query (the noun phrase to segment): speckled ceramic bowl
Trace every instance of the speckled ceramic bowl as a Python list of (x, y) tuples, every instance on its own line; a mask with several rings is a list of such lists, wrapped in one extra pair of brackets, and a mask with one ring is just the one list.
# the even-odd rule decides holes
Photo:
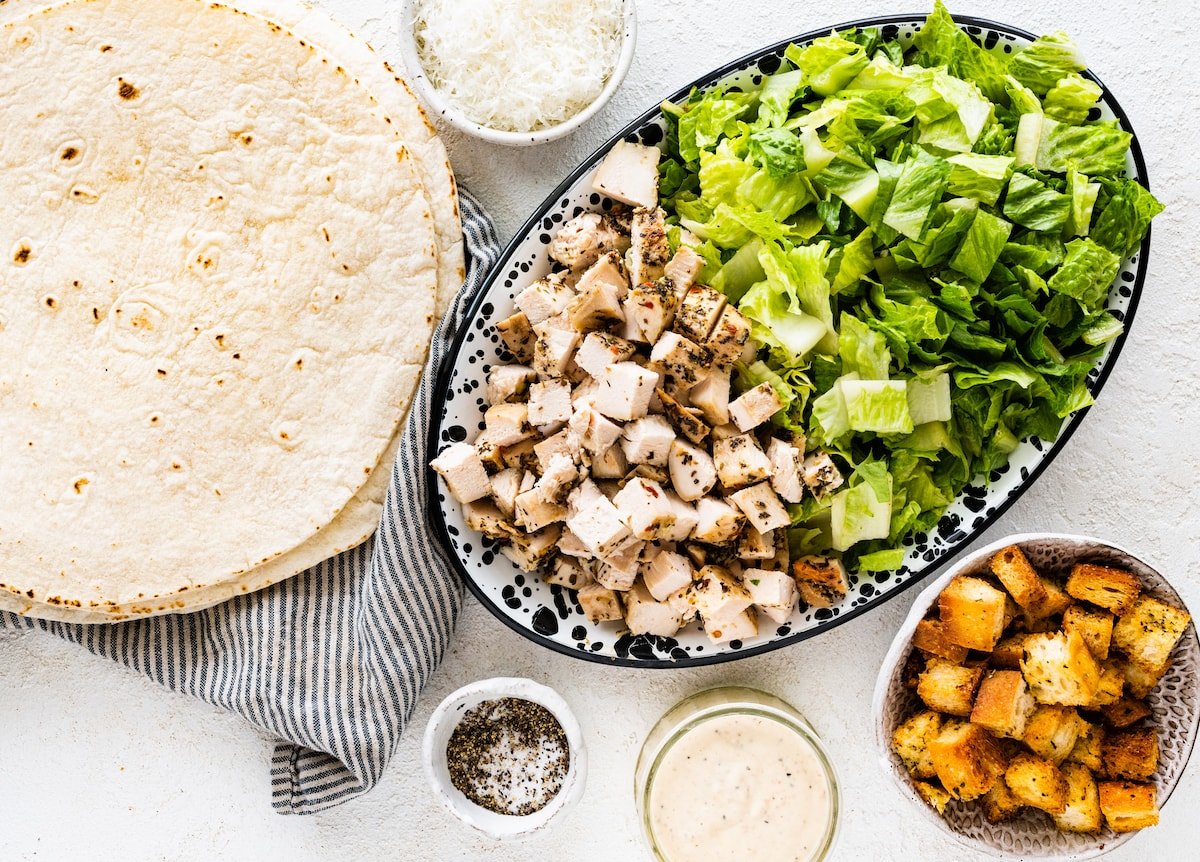
[[(1040, 574), (1063, 580), (1077, 561), (1095, 562), (1128, 569), (1139, 576), (1146, 592), (1176, 607), (1186, 607), (1177, 593), (1155, 568), (1124, 549), (1093, 537), (1053, 534), (1024, 534), (1008, 537), (968, 554), (932, 583), (919, 595), (882, 665), (874, 696), (875, 736), (882, 766), (916, 815), (965, 846), (996, 858), (1059, 860), (1063, 862), (1095, 858), (1135, 838), (1138, 833), (1117, 834), (1107, 829), (1092, 835), (1059, 832), (1045, 815), (1029, 810), (1006, 822), (992, 825), (985, 820), (981, 804), (952, 802), (941, 817), (917, 795), (912, 779), (889, 743), (895, 727), (922, 707), (915, 693), (905, 688), (902, 678), (916, 624), (926, 615), (949, 580), (961, 574), (989, 574), (989, 560), (1000, 549), (1017, 543)], [(1193, 749), (1200, 724), (1200, 642), (1192, 622), (1174, 650), (1172, 667), (1147, 699), (1153, 710), (1153, 724), (1159, 729), (1160, 761), (1154, 777), (1160, 807), (1167, 802), (1183, 773)]]
[[(545, 647), (586, 660), (631, 666), (669, 668), (701, 665), (763, 653), (813, 636), (872, 609), (936, 571), (998, 519), (1039, 476), (1085, 418), (1086, 410), (1071, 415), (1054, 443), (1028, 438), (1011, 454), (1009, 464), (965, 488), (934, 530), (907, 540), (907, 556), (898, 571), (851, 576), (848, 597), (835, 608), (800, 608), (781, 626), (764, 619), (756, 637), (715, 646), (694, 624), (673, 637), (633, 636), (618, 623), (590, 624), (572, 593), (523, 573), (496, 552), (495, 545), (466, 527), (460, 507), (446, 492), (441, 479), (429, 471), (429, 511), (431, 528), (449, 550), (453, 563), (473, 594), (505, 624)], [(512, 361), (503, 350), (495, 325), (514, 312), (513, 296), (551, 269), (546, 249), (553, 233), (573, 216), (610, 205), (590, 189), (594, 169), (617, 140), (625, 139), (658, 146), (665, 134), (658, 101), (577, 167), (518, 231), (474, 301), (439, 372), (438, 385), (445, 406), (429, 425), (428, 450), (434, 454), (454, 441), (472, 439), (483, 426), (485, 374), (492, 365)], [(1107, 308), (1126, 324), (1126, 332), (1110, 343), (1087, 379), (1090, 391), (1097, 396), (1114, 367), (1134, 316), (1146, 272), (1150, 241), (1149, 233), (1137, 253), (1124, 264), (1110, 291)], [(701, 90), (720, 84), (752, 83), (777, 69), (789, 42), (806, 43), (830, 31), (827, 26), (752, 53), (693, 82)], [(1033, 40), (1032, 34), (981, 19), (958, 17), (968, 33), (995, 52), (1008, 52)], [(909, 41), (924, 21), (923, 16), (900, 15), (853, 22), (838, 26), (879, 26), (888, 36)], [(1104, 85), (1098, 113), (1131, 131), (1128, 119)], [(1129, 153), (1126, 173), (1146, 184), (1146, 170), (1136, 136)], [(666, 97), (677, 101), (687, 96), (692, 84)]]

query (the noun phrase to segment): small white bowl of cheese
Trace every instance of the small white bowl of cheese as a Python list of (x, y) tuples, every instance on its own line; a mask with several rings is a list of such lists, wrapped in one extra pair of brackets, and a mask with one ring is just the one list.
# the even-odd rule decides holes
[(504, 146), (528, 146), (559, 139), (579, 128), (602, 109), (622, 82), (632, 61), (636, 40), (636, 14), (634, 0), (406, 0), (400, 11), (401, 53), (409, 78), (432, 114), (465, 133)]

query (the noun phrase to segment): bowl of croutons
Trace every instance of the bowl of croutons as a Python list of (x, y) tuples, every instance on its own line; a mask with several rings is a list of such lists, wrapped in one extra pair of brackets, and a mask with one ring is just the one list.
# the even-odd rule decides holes
[(1098, 539), (1073, 535), (1032, 534), (1010, 537), (964, 557), (920, 594), (883, 664), (875, 693), (876, 737), (884, 766), (901, 792), (933, 823), (973, 850), (1024, 858), (1077, 860), (1099, 856), (1159, 822), (1159, 812), (1180, 779), (1195, 742), (1200, 721), (1200, 641), (1182, 599), (1157, 570), (1128, 551)]

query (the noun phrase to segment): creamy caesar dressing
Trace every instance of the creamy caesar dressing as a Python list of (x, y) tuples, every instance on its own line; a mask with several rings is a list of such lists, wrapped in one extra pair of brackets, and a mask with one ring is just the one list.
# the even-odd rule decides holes
[(655, 841), (663, 857), (672, 862), (720, 862), (746, 857), (747, 848), (753, 848), (754, 862), (809, 862), (822, 847), (831, 816), (831, 798), (825, 770), (811, 743), (780, 721), (760, 715), (729, 714), (707, 719), (685, 733), (663, 755), (653, 779), (648, 814)]

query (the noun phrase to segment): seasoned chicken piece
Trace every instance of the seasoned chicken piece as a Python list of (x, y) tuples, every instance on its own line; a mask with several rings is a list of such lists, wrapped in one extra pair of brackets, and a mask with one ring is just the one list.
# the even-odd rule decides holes
[(591, 471), (594, 478), (613, 480), (625, 478), (629, 471), (629, 466), (623, 451), (620, 446), (612, 445), (605, 449), (601, 454), (591, 456)]
[(551, 458), (549, 467), (532, 488), (519, 494), (515, 501), (515, 518), (518, 525), (531, 532), (535, 531), (567, 517), (568, 511), (565, 503), (569, 492), (580, 479), (578, 468), (570, 458), (564, 455), (556, 455)]
[(551, 258), (572, 270), (581, 270), (591, 265), (603, 255), (611, 251), (622, 253), (629, 247), (628, 237), (612, 220), (599, 213), (587, 212), (569, 220), (552, 240), (548, 250)]
[(599, 501), (608, 501), (609, 498), (592, 479), (585, 476), (578, 486), (569, 493), (568, 498), (569, 514), (573, 517)]
[(528, 413), (528, 422), (538, 428), (541, 433), (545, 434), (567, 422), (572, 417), (571, 386), (567, 381), (560, 379), (533, 383), (529, 390)]
[[(486, 429), (478, 434), (473, 445), (486, 470), (490, 473), (504, 469), (507, 465), (505, 461), (505, 448), (496, 443), (493, 438), (503, 436), (505, 432), (494, 434)], [(530, 435), (527, 440), (534, 443), (534, 438)]]
[(701, 443), (709, 434), (711, 429), (702, 419), (702, 412), (697, 408), (684, 406), (681, 402), (660, 387), (655, 393), (660, 403), (662, 413), (678, 431), (694, 443)]
[(632, 310), (643, 337), (647, 342), (655, 343), (671, 325), (675, 317), (678, 301), (672, 282), (666, 278), (661, 278), (651, 283), (643, 283), (630, 291), (628, 307)]
[[(752, 363), (757, 349), (749, 340), (750, 334), (750, 323), (733, 305), (726, 305), (717, 320), (705, 344), (712, 352), (715, 363), (728, 365), (740, 359), (748, 364)], [(745, 356), (748, 348), (749, 356)]]
[(563, 377), (581, 340), (580, 333), (557, 328), (543, 323), (533, 327), (536, 338), (534, 349), (533, 367), (540, 377), (545, 378)]
[(575, 360), (581, 368), (594, 378), (602, 375), (606, 366), (630, 359), (636, 353), (636, 345), (629, 341), (611, 333), (603, 332), (590, 332), (585, 337), (575, 356)]
[(696, 385), (711, 364), (711, 354), (705, 349), (688, 339), (674, 332), (665, 332), (653, 346), (650, 357), (650, 366), (667, 374), (673, 389), (686, 392)]
[(815, 556), (805, 556), (793, 561), (792, 571), (801, 599), (811, 607), (829, 607), (843, 600), (848, 592), (848, 582), (845, 568), (841, 561), (835, 558)]
[(705, 631), (711, 641), (715, 644), (726, 643), (733, 640), (745, 640), (758, 636), (758, 621), (754, 610), (751, 606), (739, 614), (720, 623), (712, 624), (705, 622)]
[(621, 421), (629, 421), (646, 415), (652, 395), (659, 384), (660, 376), (657, 372), (642, 367), (636, 363), (627, 361), (607, 366), (598, 381), (598, 388), (593, 398), (595, 409), (609, 418)]
[(820, 452), (806, 458), (803, 463), (802, 472), (804, 482), (814, 496), (819, 498), (835, 490), (843, 484), (843, 477), (828, 453)]
[(754, 604), (776, 623), (781, 625), (787, 622), (796, 606), (798, 598), (795, 581), (785, 572), (748, 568), (743, 573), (743, 583), (750, 595)]
[(635, 464), (667, 465), (671, 446), (676, 438), (674, 430), (662, 416), (650, 415), (624, 425), (621, 446), (628, 462)]
[(585, 586), (578, 591), (577, 598), (584, 613), (588, 620), (594, 624), (602, 622), (618, 621), (622, 619), (622, 613), (620, 601), (616, 593), (597, 583), (593, 583)]
[(553, 524), (531, 535), (519, 534), (509, 544), (501, 546), (500, 552), (525, 572), (534, 572), (553, 557), (557, 549), (556, 545), (561, 531), (561, 525)]
[(631, 296), (627, 296), (621, 301), (623, 317), (623, 322), (612, 330), (614, 334), (628, 341), (643, 344), (649, 343), (642, 332), (637, 318), (637, 314), (633, 304)]
[[(505, 447), (500, 452), (503, 468), (517, 468), (524, 471), (536, 471), (540, 472), (542, 468), (537, 457), (536, 446), (539, 441), (531, 437), (511, 446)], [(478, 447), (479, 437), (476, 442)]]
[(695, 285), (684, 295), (673, 325), (674, 330), (697, 344), (703, 344), (708, 340), (718, 320), (726, 306), (726, 299), (724, 295), (707, 286)]
[(506, 468), (490, 476), (491, 495), (497, 506), (506, 518), (513, 518), (515, 511), (515, 499), (520, 490), (523, 472), (516, 468)]
[(627, 254), (631, 282), (634, 287), (655, 282), (662, 277), (666, 266), (671, 256), (664, 211), (660, 208), (635, 208), (631, 223), (631, 246)]
[(595, 575), (597, 582), (610, 589), (623, 592), (629, 590), (637, 578), (640, 569), (641, 555), (646, 543), (637, 539), (628, 543), (618, 551), (602, 559), (596, 568)]
[(731, 491), (769, 478), (771, 471), (771, 463), (753, 436), (749, 434), (741, 434), (727, 438), (714, 440), (713, 457), (719, 481), (726, 491)]
[(636, 538), (644, 540), (656, 540), (662, 538), (662, 533), (672, 527), (676, 516), (674, 509), (666, 496), (665, 490), (656, 482), (640, 478), (635, 478), (628, 482), (613, 499), (613, 503), (621, 514), (622, 519)]
[(536, 455), (539, 471), (544, 473), (548, 468), (553, 457), (557, 455), (567, 456), (577, 463), (578, 459), (579, 439), (570, 429), (563, 429), (557, 433), (539, 442), (534, 445), (534, 454)]
[(784, 441), (777, 438), (771, 438), (767, 446), (766, 453), (772, 468), (770, 479), (772, 486), (782, 499), (790, 503), (799, 503), (802, 499), (804, 486), (800, 477), (801, 451)]
[[(559, 555), (555, 560), (549, 571), (543, 576), (543, 580), (549, 584), (577, 590), (594, 582), (594, 573), (590, 562)], [(562, 550), (560, 540), (560, 553)]]
[(699, 522), (699, 516), (695, 506), (681, 499), (677, 494), (670, 490), (665, 490), (666, 496), (674, 515), (674, 520), (671, 526), (660, 531), (660, 540), (666, 542), (679, 542), (690, 539)]
[(583, 293), (589, 288), (597, 284), (603, 284), (611, 286), (615, 291), (618, 299), (622, 299), (627, 295), (629, 288), (629, 281), (623, 263), (623, 255), (611, 250), (603, 255), (582, 274), (575, 286), (576, 293)]
[(532, 361), (534, 354), (534, 346), (536, 338), (529, 320), (524, 312), (519, 311), (495, 325), (508, 351), (521, 363), (528, 363)]
[(738, 509), (721, 499), (707, 496), (699, 499), (696, 504), (698, 523), (693, 533), (695, 540), (711, 544), (722, 544), (736, 540), (746, 523), (745, 517)]
[(508, 447), (534, 435), (528, 419), (528, 408), (526, 404), (512, 403), (504, 403), (490, 406), (484, 415), (485, 426), (488, 442), (500, 447)]
[(720, 623), (730, 620), (747, 609), (752, 603), (752, 597), (745, 587), (732, 572), (722, 567), (708, 564), (699, 570), (689, 588), (688, 600), (696, 608), (706, 625)]
[(774, 387), (768, 382), (763, 382), (744, 393), (729, 405), (730, 417), (740, 430), (744, 432), (752, 430), (768, 420), (783, 407), (782, 401)]
[(762, 532), (790, 526), (790, 517), (782, 502), (771, 488), (769, 482), (764, 481), (733, 493), (728, 498), (745, 514), (751, 527)]
[(465, 504), (463, 508), (464, 520), (469, 528), (489, 538), (504, 541), (508, 541), (520, 534), (516, 527), (501, 511), (493, 502), (483, 500)]
[(553, 273), (534, 282), (519, 293), (514, 299), (515, 306), (525, 314), (530, 324), (535, 326), (565, 311), (574, 293), (561, 274)]
[(683, 555), (670, 551), (662, 550), (655, 555), (646, 567), (643, 576), (646, 587), (656, 601), (666, 601), (671, 595), (684, 589), (690, 585), (695, 570), (690, 561)]
[(537, 380), (537, 376), (533, 369), (524, 365), (496, 365), (489, 370), (486, 377), (485, 398), (489, 405), (522, 400), (528, 391), (529, 384)]
[(664, 274), (672, 283), (678, 296), (681, 297), (694, 283), (705, 264), (704, 259), (691, 248), (684, 245), (679, 247), (674, 255), (665, 268)]
[(583, 449), (595, 459), (601, 456), (616, 445), (622, 434), (622, 427), (608, 419), (592, 407), (577, 404), (569, 421), (569, 428), (576, 436)]
[(582, 563), (588, 567), (590, 572), (594, 570), (592, 553), (575, 534), (568, 528), (564, 526), (558, 544), (558, 549), (560, 554), (581, 559)]
[(711, 367), (688, 393), (689, 400), (693, 406), (701, 410), (707, 422), (715, 427), (729, 422), (730, 368), (726, 366)]
[(661, 151), (656, 147), (646, 146), (625, 141), (618, 141), (601, 163), (593, 179), (592, 188), (596, 191), (618, 201), (639, 207), (656, 208), (658, 201), (658, 167)]
[(634, 537), (615, 506), (597, 490), (598, 498), (590, 499), (587, 503), (576, 508), (574, 502), (572, 506), (573, 512), (566, 521), (567, 526), (592, 553), (596, 558), (604, 558), (627, 546)]
[(490, 496), (491, 486), (488, 475), (474, 447), (466, 443), (454, 443), (429, 464), (433, 470), (443, 477), (452, 496), (461, 503), (469, 503)]
[(757, 529), (752, 522), (748, 529), (744, 531), (739, 540), (737, 550), (738, 559), (752, 561), (769, 560), (774, 558), (776, 551), (774, 530), (769, 530), (764, 532)]
[(655, 600), (644, 583), (637, 582), (625, 597), (625, 621), (631, 634), (636, 635), (646, 634), (664, 637), (670, 637), (676, 634), (682, 625), (682, 620), (679, 614), (668, 604)]
[(616, 287), (606, 282), (596, 282), (583, 289), (573, 298), (568, 306), (568, 311), (572, 327), (581, 332), (589, 332), (624, 323), (624, 313)]
[(707, 494), (716, 484), (717, 474), (714, 462), (708, 452), (696, 445), (677, 439), (671, 445), (668, 460), (669, 472), (672, 484), (677, 494), (685, 501), (695, 501)]

